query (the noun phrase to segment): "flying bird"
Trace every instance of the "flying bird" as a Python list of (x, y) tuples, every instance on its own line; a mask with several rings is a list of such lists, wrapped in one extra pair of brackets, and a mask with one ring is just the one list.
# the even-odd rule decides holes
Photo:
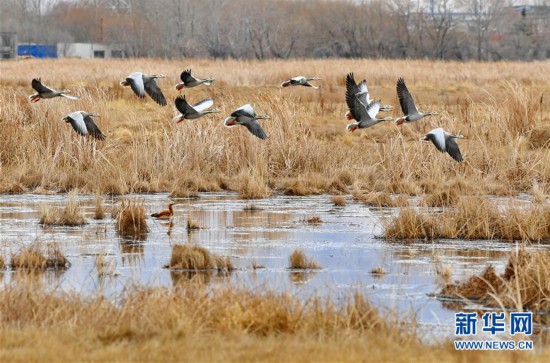
[(460, 150), (455, 140), (455, 139), (460, 138), (465, 138), (464, 136), (460, 135), (451, 134), (445, 131), (441, 128), (435, 128), (419, 140), (424, 141), (431, 141), (439, 151), (443, 152), (447, 152), (452, 158), (461, 163), (463, 160)]
[(159, 219), (168, 219), (172, 217), (174, 213), (172, 207), (177, 203), (171, 203), (168, 205), (168, 209), (163, 210), (159, 212), (151, 214), (151, 217)]
[(220, 111), (217, 109), (206, 110), (214, 104), (214, 99), (205, 99), (199, 102), (192, 106), (186, 100), (185, 96), (180, 96), (175, 99), (175, 103), (176, 107), (181, 113), (174, 118), (174, 120), (178, 120), (177, 123), (181, 122), (185, 119), (196, 119), (207, 114), (212, 113), (217, 113)]
[(167, 104), (166, 100), (161, 90), (156, 81), (157, 78), (167, 78), (161, 74), (148, 75), (141, 72), (133, 72), (125, 79), (120, 82), (121, 85), (126, 86), (130, 86), (133, 91), (138, 97), (143, 98), (145, 97), (145, 92), (158, 104), (162, 106), (168, 105)]
[(210, 77), (206, 79), (201, 79), (194, 77), (191, 73), (191, 69), (187, 69), (182, 72), (180, 76), (181, 82), (176, 85), (176, 89), (179, 90), (183, 89), (184, 87), (188, 87), (188, 88), (197, 86), (201, 84), (203, 84), (207, 86), (210, 86), (214, 80), (214, 78)]
[[(367, 86), (366, 80), (362, 80), (359, 84), (356, 83), (353, 73), (349, 73), (346, 77), (346, 93), (354, 94), (365, 107), (372, 103), (373, 101), (370, 96)], [(389, 105), (380, 105), (379, 111), (389, 111), (393, 110), (393, 107)], [(354, 119), (351, 113), (348, 110), (345, 115), (345, 116), (349, 121)]]
[(66, 89), (59, 91), (47, 86), (43, 85), (40, 78), (34, 78), (31, 83), (32, 88), (37, 92), (29, 96), (30, 102), (37, 102), (41, 99), (47, 99), (57, 97), (64, 97), (73, 100), (77, 100), (81, 97), (75, 96), (67, 95), (70, 91)]
[(297, 76), (285, 81), (281, 83), (281, 87), (296, 86), (300, 86), (311, 87), (315, 89), (319, 89), (321, 87), (319, 86), (315, 86), (308, 82), (313, 81), (320, 80), (320, 78), (316, 77), (307, 78), (303, 76)]
[(105, 136), (99, 129), (91, 117), (101, 117), (95, 113), (90, 113), (83, 111), (77, 111), (69, 114), (62, 119), (64, 121), (71, 124), (74, 130), (79, 134), (85, 136), (90, 135), (95, 138), (99, 140), (105, 140)]
[(265, 115), (256, 115), (256, 114), (253, 108), (250, 104), (246, 104), (233, 112), (230, 117), (226, 118), (224, 123), (226, 127), (231, 127), (237, 125), (242, 125), (246, 127), (251, 133), (261, 139), (266, 139), (267, 135), (262, 128), (257, 119), (269, 119), (269, 116)]
[(412, 122), (417, 121), (421, 119), (426, 116), (432, 115), (436, 115), (436, 112), (428, 112), (424, 113), (418, 111), (413, 98), (408, 90), (403, 78), (399, 78), (397, 82), (397, 92), (399, 100), (404, 116), (397, 119), (396, 122), (397, 125), (401, 125), (405, 122)]

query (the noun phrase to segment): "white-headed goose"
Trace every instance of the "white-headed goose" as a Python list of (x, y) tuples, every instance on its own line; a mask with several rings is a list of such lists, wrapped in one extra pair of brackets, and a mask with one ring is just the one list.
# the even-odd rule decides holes
[(217, 113), (220, 111), (217, 109), (206, 110), (214, 105), (214, 99), (206, 99), (199, 102), (192, 106), (186, 100), (185, 96), (180, 96), (175, 99), (175, 103), (176, 107), (181, 113), (174, 118), (178, 123), (183, 121), (185, 119), (196, 119), (207, 114), (212, 113)]
[[(364, 106), (366, 107), (374, 101), (370, 97), (367, 85), (366, 80), (362, 80), (358, 85), (354, 79), (354, 75), (351, 71), (346, 77), (346, 94), (350, 93), (355, 95)], [(389, 111), (393, 110), (393, 107), (389, 105), (380, 105), (379, 111)], [(345, 116), (349, 121), (354, 119), (351, 113), (348, 110), (345, 114)]]
[(321, 87), (319, 86), (315, 86), (308, 82), (310, 81), (314, 81), (319, 80), (321, 79), (317, 77), (306, 78), (308, 77), (301, 76), (297, 76), (285, 81), (281, 83), (281, 87), (296, 86), (301, 86), (310, 87), (315, 89), (319, 89)]
[(397, 125), (401, 125), (405, 122), (412, 122), (417, 121), (421, 119), (426, 116), (432, 115), (436, 115), (436, 112), (428, 112), (424, 113), (418, 111), (413, 98), (408, 90), (403, 78), (399, 78), (397, 82), (397, 92), (399, 100), (404, 116), (397, 119), (396, 122)]
[(143, 98), (145, 97), (145, 92), (158, 104), (162, 106), (166, 106), (167, 104), (166, 100), (161, 90), (156, 81), (157, 78), (166, 78), (163, 74), (148, 75), (141, 72), (133, 72), (125, 79), (120, 82), (121, 85), (126, 86), (130, 86), (133, 91), (138, 97)]
[(226, 127), (231, 127), (237, 125), (242, 125), (246, 127), (251, 133), (261, 139), (266, 139), (267, 136), (257, 119), (269, 119), (269, 116), (265, 115), (256, 115), (256, 114), (253, 108), (250, 104), (246, 104), (233, 112), (230, 117), (226, 118), (224, 123)]
[(460, 135), (451, 134), (445, 131), (441, 128), (438, 128), (431, 131), (419, 140), (424, 141), (431, 141), (439, 151), (443, 152), (447, 152), (452, 158), (461, 163), (463, 160), (460, 150), (455, 140), (457, 138), (465, 138), (464, 136)]
[(50, 87), (46, 86), (42, 84), (40, 78), (34, 78), (31, 83), (32, 88), (37, 92), (29, 96), (30, 102), (37, 102), (41, 99), (47, 99), (57, 97), (64, 97), (73, 100), (77, 100), (81, 97), (67, 95), (70, 91), (65, 89), (65, 90), (58, 91)]
[(79, 134), (85, 136), (89, 135), (99, 140), (105, 140), (105, 137), (99, 129), (91, 117), (93, 116), (98, 117), (100, 116), (94, 113), (90, 113), (83, 111), (77, 111), (69, 114), (62, 119), (64, 121), (71, 124), (74, 130)]
[(180, 75), (181, 82), (176, 85), (176, 89), (179, 90), (183, 89), (184, 87), (188, 87), (188, 88), (197, 86), (201, 84), (203, 84), (207, 86), (210, 86), (214, 80), (214, 78), (210, 77), (206, 79), (201, 79), (194, 77), (191, 73), (191, 69), (188, 69), (183, 71)]

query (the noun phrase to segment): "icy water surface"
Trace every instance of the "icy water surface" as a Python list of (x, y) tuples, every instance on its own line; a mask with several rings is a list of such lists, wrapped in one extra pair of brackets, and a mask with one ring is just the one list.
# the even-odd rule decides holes
[[(432, 295), (440, 289), (435, 269), (437, 260), (444, 266), (452, 266), (453, 280), (461, 280), (484, 269), (489, 264), (495, 265), (498, 271), (502, 271), (506, 262), (506, 254), (514, 248), (514, 244), (491, 241), (450, 241), (406, 243), (387, 242), (376, 237), (382, 235), (381, 218), (396, 212), (392, 209), (372, 208), (348, 200), (347, 206), (335, 207), (328, 196), (289, 197), (281, 195), (252, 202), (259, 211), (243, 211), (250, 202), (239, 200), (236, 195), (225, 193), (205, 193), (194, 199), (178, 199), (172, 223), (147, 219), (150, 230), (145, 240), (138, 242), (124, 240), (117, 235), (110, 214), (111, 206), (119, 203), (120, 198), (107, 199), (105, 205), (107, 211), (105, 220), (93, 220), (95, 196), (80, 196), (79, 200), (89, 224), (79, 227), (43, 227), (38, 223), (42, 205), (61, 208), (67, 201), (67, 195), (4, 195), (0, 197), (0, 230), (1, 252), (6, 258), (22, 246), (37, 240), (58, 242), (72, 265), (66, 272), (48, 272), (41, 277), (52, 288), (77, 291), (83, 294), (103, 293), (114, 297), (128, 285), (171, 286), (182, 278), (188, 278), (186, 274), (172, 273), (162, 266), (167, 265), (173, 244), (198, 244), (217, 254), (229, 256), (237, 269), (228, 276), (205, 274), (204, 279), (213, 286), (230, 282), (260, 290), (265, 289), (287, 291), (297, 296), (307, 297), (314, 293), (337, 300), (359, 290), (382, 310), (390, 309), (405, 316), (414, 316), (429, 337), (449, 336), (454, 333), (454, 311), (448, 309)], [(287, 269), (289, 256), (298, 247), (324, 267), (316, 272), (292, 272)], [(164, 209), (171, 199), (165, 194), (141, 195), (149, 214)], [(106, 254), (107, 263), (113, 266), (116, 275), (99, 280), (94, 261), (98, 254)], [(185, 228), (189, 215), (203, 228), (189, 233)], [(4, 285), (17, 278), (13, 272), (5, 272), (0, 278)], [(381, 267), (389, 273), (381, 276), (371, 274), (371, 269)], [(321, 217), (321, 224), (309, 224), (304, 220), (313, 216)], [(253, 262), (266, 268), (253, 270)]]

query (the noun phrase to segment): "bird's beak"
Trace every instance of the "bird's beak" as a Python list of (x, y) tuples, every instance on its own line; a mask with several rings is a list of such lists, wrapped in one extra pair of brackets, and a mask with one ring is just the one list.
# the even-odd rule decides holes
[(185, 120), (185, 119), (182, 115), (182, 118), (181, 116), (177, 122), (178, 123), (179, 123)]
[(225, 119), (224, 123), (226, 127), (234, 126), (236, 123), (235, 118), (233, 117), (229, 117)]
[(404, 123), (405, 121), (405, 119), (403, 118), (398, 119), (396, 121), (396, 125), (400, 125)]
[(124, 86), (129, 86), (129, 85), (128, 81), (124, 80), (122, 80), (121, 79), (120, 84)]
[(420, 141), (429, 141), (428, 137), (426, 136), (425, 136), (421, 138)]
[(65, 117), (61, 119), (63, 120), (61, 121), (64, 121), (68, 123), (69, 121), (67, 117)]
[(184, 88), (186, 86), (182, 83), (176, 85), (176, 90), (180, 90)]

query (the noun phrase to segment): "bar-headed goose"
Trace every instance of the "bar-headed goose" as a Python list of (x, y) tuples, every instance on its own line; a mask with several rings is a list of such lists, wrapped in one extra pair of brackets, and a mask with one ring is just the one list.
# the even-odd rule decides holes
[(194, 77), (191, 73), (191, 69), (188, 69), (183, 71), (180, 75), (181, 82), (176, 85), (176, 89), (179, 90), (183, 89), (184, 87), (188, 87), (188, 88), (197, 86), (201, 84), (203, 84), (207, 86), (210, 86), (214, 80), (214, 78), (210, 77), (206, 79), (201, 79)]
[(253, 108), (250, 104), (246, 104), (233, 112), (230, 117), (226, 118), (224, 123), (226, 127), (231, 127), (237, 125), (242, 125), (246, 127), (251, 133), (261, 139), (266, 139), (267, 136), (257, 119), (269, 119), (269, 116), (265, 115), (256, 115), (256, 114)]
[(315, 86), (308, 82), (310, 81), (314, 81), (319, 80), (321, 79), (317, 77), (312, 77), (308, 78), (303, 76), (297, 76), (285, 81), (281, 83), (281, 87), (296, 86), (301, 86), (310, 87), (315, 89), (319, 89), (321, 87), (319, 86)]
[(94, 113), (90, 113), (83, 111), (75, 111), (65, 116), (62, 120), (68, 123), (70, 123), (74, 130), (79, 134), (85, 136), (89, 135), (99, 140), (105, 140), (105, 137), (99, 129), (91, 117), (93, 116), (98, 117), (100, 116)]
[(445, 131), (441, 128), (435, 128), (419, 140), (424, 141), (431, 141), (439, 151), (443, 152), (447, 152), (452, 158), (461, 163), (463, 160), (460, 150), (455, 140), (455, 139), (460, 138), (465, 138), (464, 136), (460, 135), (451, 134)]
[(34, 78), (31, 83), (32, 88), (37, 92), (29, 96), (30, 102), (37, 102), (41, 99), (48, 99), (56, 97), (64, 97), (73, 100), (77, 100), (81, 97), (75, 96), (67, 95), (70, 91), (66, 89), (58, 91), (50, 87), (46, 86), (42, 84), (40, 78)]
[(418, 111), (413, 98), (408, 90), (403, 78), (399, 78), (397, 82), (397, 92), (399, 100), (404, 116), (397, 119), (396, 122), (397, 125), (401, 125), (405, 122), (412, 122), (417, 121), (421, 119), (426, 116), (432, 115), (436, 115), (436, 112), (428, 112), (424, 113)]
[(156, 81), (157, 78), (167, 78), (161, 74), (148, 75), (141, 72), (133, 72), (125, 79), (120, 82), (121, 85), (126, 86), (130, 86), (133, 91), (138, 97), (143, 98), (145, 97), (145, 92), (158, 104), (162, 106), (166, 106), (167, 104), (166, 100), (161, 90)]
[[(374, 101), (370, 97), (367, 85), (366, 80), (362, 80), (358, 85), (354, 79), (354, 75), (351, 71), (346, 77), (346, 94), (350, 93), (355, 95), (364, 106), (366, 107)], [(394, 108), (390, 105), (380, 105), (379, 111), (390, 111)], [(345, 116), (349, 121), (354, 119), (350, 111), (345, 112)]]
[(220, 111), (217, 109), (206, 110), (214, 104), (214, 99), (206, 99), (199, 102), (192, 106), (186, 100), (185, 96), (180, 96), (176, 98), (175, 103), (176, 107), (181, 113), (174, 118), (178, 123), (183, 121), (185, 119), (196, 119), (207, 114), (212, 113), (217, 113)]

